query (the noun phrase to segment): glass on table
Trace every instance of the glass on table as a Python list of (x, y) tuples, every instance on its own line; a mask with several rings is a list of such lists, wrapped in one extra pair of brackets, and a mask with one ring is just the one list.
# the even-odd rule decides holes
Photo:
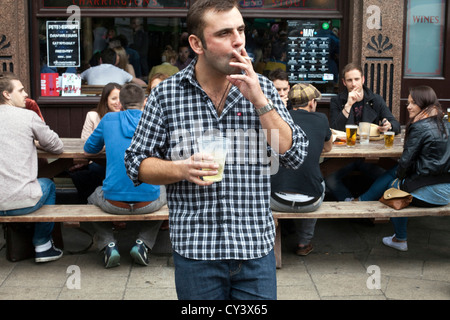
[(347, 143), (346, 143), (348, 147), (352, 147), (355, 146), (358, 127), (357, 125), (346, 125), (346, 137)]

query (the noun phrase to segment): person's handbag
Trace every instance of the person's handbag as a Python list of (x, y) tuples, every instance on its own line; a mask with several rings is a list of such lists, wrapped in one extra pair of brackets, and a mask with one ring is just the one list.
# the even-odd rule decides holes
[[(34, 223), (15, 222), (13, 223), (6, 223), (3, 225), (4, 229), (4, 235), (6, 242), (6, 259), (12, 262), (15, 262), (35, 257), (35, 251), (32, 242), (34, 231)], [(61, 223), (55, 223), (52, 235), (55, 245), (58, 248), (63, 249), (64, 245), (62, 234)]]
[(402, 190), (394, 188), (389, 188), (391, 189), (386, 190), (383, 195), (379, 200), (379, 201), (388, 206), (396, 210), (398, 210), (402, 209), (406, 207), (412, 202), (413, 196), (410, 194)]

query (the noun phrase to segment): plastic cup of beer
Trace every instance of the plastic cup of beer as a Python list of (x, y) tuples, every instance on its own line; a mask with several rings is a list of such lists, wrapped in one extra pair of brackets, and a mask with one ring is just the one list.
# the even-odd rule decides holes
[(346, 125), (346, 144), (348, 147), (352, 147), (355, 146), (356, 142), (357, 133), (358, 127), (357, 125)]
[(384, 137), (385, 147), (386, 148), (388, 149), (393, 147), (394, 143), (394, 141), (395, 133), (391, 131), (388, 131), (384, 133)]
[(406, 126), (404, 125), (401, 126), (401, 131), (400, 135), (401, 139), (401, 142), (404, 143), (404, 139), (406, 134)]
[(359, 130), (360, 144), (367, 144), (369, 143), (370, 135), (371, 123), (367, 122), (360, 122), (359, 125)]
[[(226, 138), (215, 136), (205, 136), (198, 139), (198, 147), (201, 154), (205, 155), (209, 155), (213, 158), (212, 162), (219, 164), (218, 174), (213, 176), (204, 176), (201, 178), (205, 181), (209, 181), (218, 182), (222, 181), (225, 163), (229, 142), (230, 141)], [(210, 171), (211, 169), (204, 168), (203, 170)]]

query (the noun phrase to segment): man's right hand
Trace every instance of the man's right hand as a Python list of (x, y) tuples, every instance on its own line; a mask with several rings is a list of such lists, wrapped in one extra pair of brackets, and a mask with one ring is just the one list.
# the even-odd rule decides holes
[(348, 99), (347, 103), (350, 107), (354, 105), (353, 104), (357, 102), (357, 101), (361, 101), (363, 97), (363, 95), (360, 89), (361, 88), (355, 88), (355, 89), (348, 93)]
[[(188, 181), (201, 186), (208, 186), (213, 184), (214, 182), (210, 181), (206, 181), (202, 180), (202, 176), (213, 176), (218, 174), (219, 165), (213, 161), (213, 157), (199, 153), (198, 153), (185, 160), (177, 161), (177, 165), (182, 165), (182, 171), (184, 176), (184, 180)], [(209, 170), (202, 170), (204, 169), (211, 169)]]

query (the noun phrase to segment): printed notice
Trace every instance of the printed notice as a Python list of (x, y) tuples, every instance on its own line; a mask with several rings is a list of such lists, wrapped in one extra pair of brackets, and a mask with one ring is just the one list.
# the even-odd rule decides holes
[(81, 63), (80, 58), (80, 27), (78, 21), (69, 22), (65, 21), (47, 21), (47, 63), (49, 67), (65, 68), (72, 67), (80, 67)]
[(326, 22), (321, 21), (288, 20), (287, 71), (289, 75), (289, 81), (292, 83), (304, 83), (325, 84), (335, 80), (333, 64), (332, 57), (335, 55), (331, 52), (335, 46), (333, 42), (333, 35)]

